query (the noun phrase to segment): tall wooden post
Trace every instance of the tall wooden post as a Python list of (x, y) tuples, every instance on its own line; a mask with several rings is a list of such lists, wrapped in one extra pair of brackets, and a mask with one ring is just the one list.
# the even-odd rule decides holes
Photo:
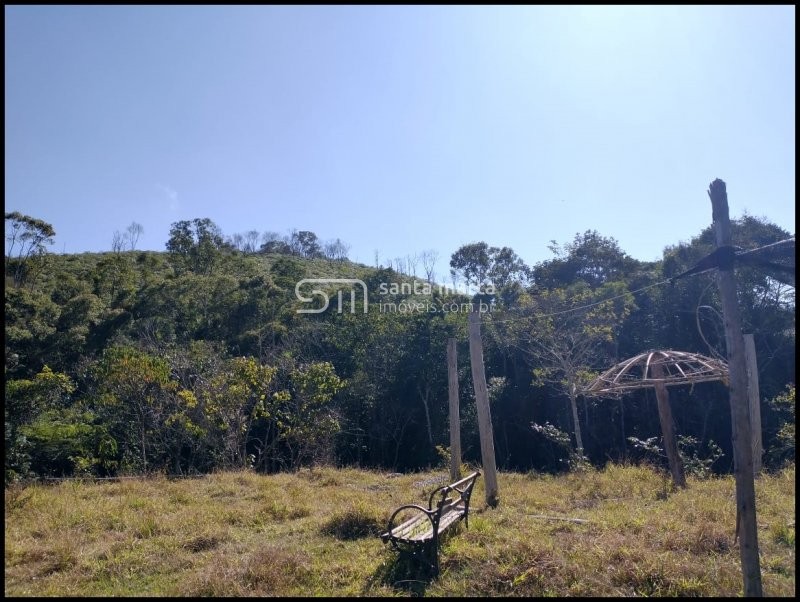
[(485, 487), (486, 501), (489, 506), (496, 507), (499, 501), (493, 438), (493, 433), (486, 381), (480, 330), (480, 312), (470, 312), (469, 317), (469, 339), (471, 366), (474, 387), (477, 407), (477, 413), (480, 437), (481, 451)]
[[(662, 432), (664, 448), (666, 452), (673, 481), (678, 487), (686, 487), (686, 480), (682, 464), (680, 460), (669, 399), (669, 393), (666, 386), (663, 382), (656, 382), (655, 387), (660, 421)], [(664, 375), (662, 367), (656, 363), (651, 366), (651, 372), (654, 379), (663, 379)]]
[(458, 481), (461, 477), (461, 454), (460, 431), (459, 404), (456, 338), (451, 338), (448, 341), (447, 352), (449, 403), (450, 449), (451, 460), (450, 469), (452, 482)]
[(731, 246), (731, 234), (726, 186), (723, 180), (715, 179), (710, 185), (708, 193), (710, 198), (719, 264), (717, 280), (721, 301), (726, 340), (729, 372), (730, 406), (732, 422), (732, 437), (734, 456), (737, 514), (737, 531), (739, 538), (745, 596), (762, 596), (762, 590), (757, 530), (750, 419), (747, 398), (747, 374), (744, 353), (744, 347), (733, 266), (734, 251)]
[(753, 334), (744, 334), (744, 343), (745, 357), (748, 374), (748, 398), (752, 440), (753, 468), (754, 476), (758, 476), (762, 468), (762, 457), (763, 453), (762, 442), (760, 400), (757, 361)]

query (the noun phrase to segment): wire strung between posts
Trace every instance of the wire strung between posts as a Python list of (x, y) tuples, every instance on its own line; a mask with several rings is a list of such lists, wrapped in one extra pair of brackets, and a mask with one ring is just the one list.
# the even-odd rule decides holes
[(493, 319), (487, 323), (496, 324), (521, 320), (526, 320), (549, 317), (590, 308), (620, 298), (636, 294), (654, 287), (670, 283), (670, 278), (662, 281), (643, 287), (634, 291), (629, 291), (606, 299), (581, 306), (571, 308), (547, 314), (533, 314), (529, 316), (522, 316), (498, 320)]
[[(497, 324), (511, 322), (521, 320), (529, 320), (539, 318), (544, 318), (589, 308), (629, 295), (633, 295), (651, 288), (672, 282), (669, 278), (668, 279), (631, 291), (602, 300), (585, 305), (547, 314), (536, 314), (528, 316), (523, 316), (501, 320), (490, 320), (486, 322), (487, 328)], [(492, 328), (494, 335), (506, 345), (514, 348), (526, 354), (530, 354), (530, 350), (523, 347), (505, 338), (496, 328)], [(598, 370), (605, 369), (603, 368), (591, 368)]]
[(702, 305), (701, 304), (704, 297), (709, 288), (715, 283), (711, 280), (699, 297), (697, 306), (695, 311), (696, 323), (700, 336), (709, 349), (712, 357), (724, 361), (728, 360), (716, 350), (709, 342), (704, 335), (701, 325), (699, 311), (702, 308), (706, 308), (711, 309), (721, 320), (722, 317), (712, 306)]

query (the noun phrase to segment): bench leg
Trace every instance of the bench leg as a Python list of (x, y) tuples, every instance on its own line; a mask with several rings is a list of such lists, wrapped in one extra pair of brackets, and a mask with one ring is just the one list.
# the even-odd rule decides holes
[(428, 563), (432, 570), (434, 576), (438, 576), (440, 567), (439, 568), (438, 547), (438, 543), (435, 538), (427, 545), (428, 551)]

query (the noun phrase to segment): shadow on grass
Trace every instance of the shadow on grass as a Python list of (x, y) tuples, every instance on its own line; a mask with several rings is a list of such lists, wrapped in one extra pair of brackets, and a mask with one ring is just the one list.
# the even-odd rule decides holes
[(424, 596), (427, 588), (436, 577), (434, 570), (430, 563), (420, 556), (405, 552), (401, 553), (392, 552), (390, 558), (379, 566), (368, 579), (364, 593), (368, 594), (369, 590), (376, 585), (381, 585), (390, 587), (402, 594), (417, 597)]

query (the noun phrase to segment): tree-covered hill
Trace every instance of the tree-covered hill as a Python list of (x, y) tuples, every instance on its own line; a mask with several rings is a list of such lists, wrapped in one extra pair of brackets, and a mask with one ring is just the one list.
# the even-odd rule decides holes
[[(300, 231), (285, 237), (254, 232), (225, 237), (208, 218), (175, 223), (164, 252), (135, 251), (134, 228), (107, 253), (57, 255), (46, 252), (56, 233), (48, 223), (17, 213), (6, 214), (5, 366), (6, 386), (6, 480), (32, 475), (107, 474), (151, 472), (190, 473), (248, 466), (270, 472), (319, 462), (403, 470), (423, 469), (439, 461), (449, 444), (445, 352), (448, 337), (458, 338), (462, 441), (466, 459), (480, 458), (465, 332), (468, 303), (485, 303), (483, 339), (498, 462), (505, 469), (566, 470), (584, 457), (593, 463), (644, 457), (658, 449), (641, 443), (660, 434), (652, 391), (633, 393), (620, 400), (586, 399), (574, 393), (601, 369), (648, 349), (675, 349), (706, 354), (725, 353), (713, 272), (668, 282), (714, 250), (710, 229), (665, 250), (663, 260), (647, 264), (629, 257), (614, 240), (590, 230), (561, 245), (553, 243), (553, 258), (528, 267), (511, 248), (471, 242), (452, 253), (450, 276), (435, 278), (430, 253), (370, 266), (349, 262), (343, 241), (321, 243), (312, 232)], [(779, 466), (794, 449), (784, 426), (793, 421), (795, 345), (794, 290), (754, 266), (737, 269), (745, 332), (753, 332), (757, 348), (767, 466)], [(728, 392), (721, 383), (674, 389), (671, 401), (686, 465), (700, 472), (731, 470)], [(762, 219), (746, 217), (734, 223), (735, 244), (752, 248), (787, 238), (790, 234)], [(369, 299), (366, 314), (360, 286), (309, 283), (295, 290), (302, 279), (356, 279), (364, 282)], [(298, 313), (323, 303), (315, 288), (330, 296), (325, 313)]]

